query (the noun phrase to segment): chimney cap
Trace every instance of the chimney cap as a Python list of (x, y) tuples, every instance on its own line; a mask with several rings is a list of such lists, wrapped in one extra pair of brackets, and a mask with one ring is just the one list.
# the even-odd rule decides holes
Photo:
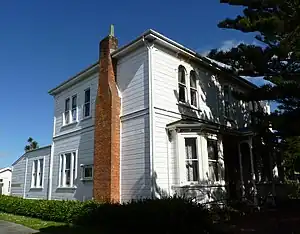
[(114, 36), (114, 25), (112, 24), (111, 23), (110, 28), (109, 36)]

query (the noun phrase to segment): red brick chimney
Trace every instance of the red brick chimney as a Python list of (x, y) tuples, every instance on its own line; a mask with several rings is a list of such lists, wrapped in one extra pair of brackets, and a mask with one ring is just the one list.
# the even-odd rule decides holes
[(93, 190), (93, 196), (95, 200), (102, 201), (107, 201), (120, 202), (120, 102), (121, 104), (116, 83), (115, 67), (111, 57), (111, 52), (117, 49), (118, 42), (114, 35), (114, 28), (111, 26), (110, 34), (100, 42), (99, 75), (99, 79), (98, 90), (96, 99), (95, 116), (94, 150), (94, 167)]

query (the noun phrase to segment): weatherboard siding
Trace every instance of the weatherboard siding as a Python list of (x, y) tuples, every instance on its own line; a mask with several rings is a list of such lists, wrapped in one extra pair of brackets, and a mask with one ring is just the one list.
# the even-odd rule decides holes
[[(74, 85), (64, 90), (60, 93), (54, 96), (55, 104), (55, 109), (54, 113), (55, 119), (55, 125), (54, 130), (53, 137), (57, 137), (66, 134), (71, 133), (75, 131), (89, 127), (94, 125), (95, 107), (95, 102), (97, 93), (98, 83), (98, 72), (95, 72), (88, 77)], [(73, 95), (77, 95), (77, 107), (78, 119), (77, 123), (67, 125), (63, 126), (63, 115), (65, 108), (65, 101), (68, 97), (71, 101), (71, 99)], [(90, 88), (91, 102), (91, 116), (87, 118), (83, 118), (83, 109), (85, 94), (85, 90)], [(71, 102), (70, 100), (70, 108), (71, 106)]]
[(120, 161), (121, 169), (120, 181), (121, 191), (121, 202), (125, 202), (134, 199), (145, 198), (151, 196), (150, 159), (150, 146), (149, 117), (149, 84), (148, 61), (148, 51), (146, 47), (142, 47), (120, 59), (117, 64), (117, 82), (121, 97), (121, 163)]
[[(82, 164), (88, 165), (93, 164), (94, 146), (94, 130), (92, 126), (91, 128), (87, 129), (77, 132), (62, 136), (54, 140), (54, 146), (52, 171), (52, 184), (51, 199), (56, 200), (88, 200), (92, 198), (92, 189), (93, 191), (92, 181), (81, 181), (81, 172), (82, 168), (79, 166)], [(77, 152), (77, 177), (74, 181), (74, 188), (59, 188), (59, 171), (60, 155), (67, 152)]]
[[(25, 193), (25, 198), (40, 199), (47, 199), (48, 191), (48, 189), (50, 162), (51, 147), (47, 147), (42, 149), (33, 151), (26, 153), (26, 157), (28, 160), (27, 167), (27, 171)], [(43, 180), (43, 187), (41, 188), (32, 188), (31, 186), (32, 180), (33, 160), (44, 159)], [(25, 171), (24, 174), (25, 176)]]

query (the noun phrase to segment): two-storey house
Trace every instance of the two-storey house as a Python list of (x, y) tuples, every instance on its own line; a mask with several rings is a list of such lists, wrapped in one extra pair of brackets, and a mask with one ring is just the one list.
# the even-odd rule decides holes
[(133, 199), (150, 198), (174, 195), (192, 196), (200, 201), (209, 201), (239, 194), (243, 184), (249, 182), (254, 171), (251, 146), (253, 133), (250, 127), (250, 111), (255, 106), (235, 99), (232, 91), (247, 92), (257, 87), (251, 83), (235, 75), (227, 69), (153, 30), (149, 30), (125, 46), (118, 48), (118, 41), (112, 32), (100, 42), (100, 54), (97, 62), (75, 76), (67, 80), (49, 92), (53, 96), (55, 105), (54, 114), (53, 138), (49, 160), (49, 174), (48, 199), (72, 199), (85, 200), (89, 199), (110, 200), (123, 202)]

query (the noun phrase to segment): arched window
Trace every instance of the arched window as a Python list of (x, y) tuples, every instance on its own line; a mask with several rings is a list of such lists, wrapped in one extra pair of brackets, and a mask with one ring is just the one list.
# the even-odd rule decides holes
[(179, 93), (178, 97), (180, 102), (185, 102), (187, 101), (186, 82), (186, 71), (185, 69), (181, 64), (178, 69), (178, 89)]
[(197, 107), (198, 105), (198, 95), (197, 84), (196, 75), (195, 71), (191, 71), (190, 74), (190, 91), (191, 105)]

